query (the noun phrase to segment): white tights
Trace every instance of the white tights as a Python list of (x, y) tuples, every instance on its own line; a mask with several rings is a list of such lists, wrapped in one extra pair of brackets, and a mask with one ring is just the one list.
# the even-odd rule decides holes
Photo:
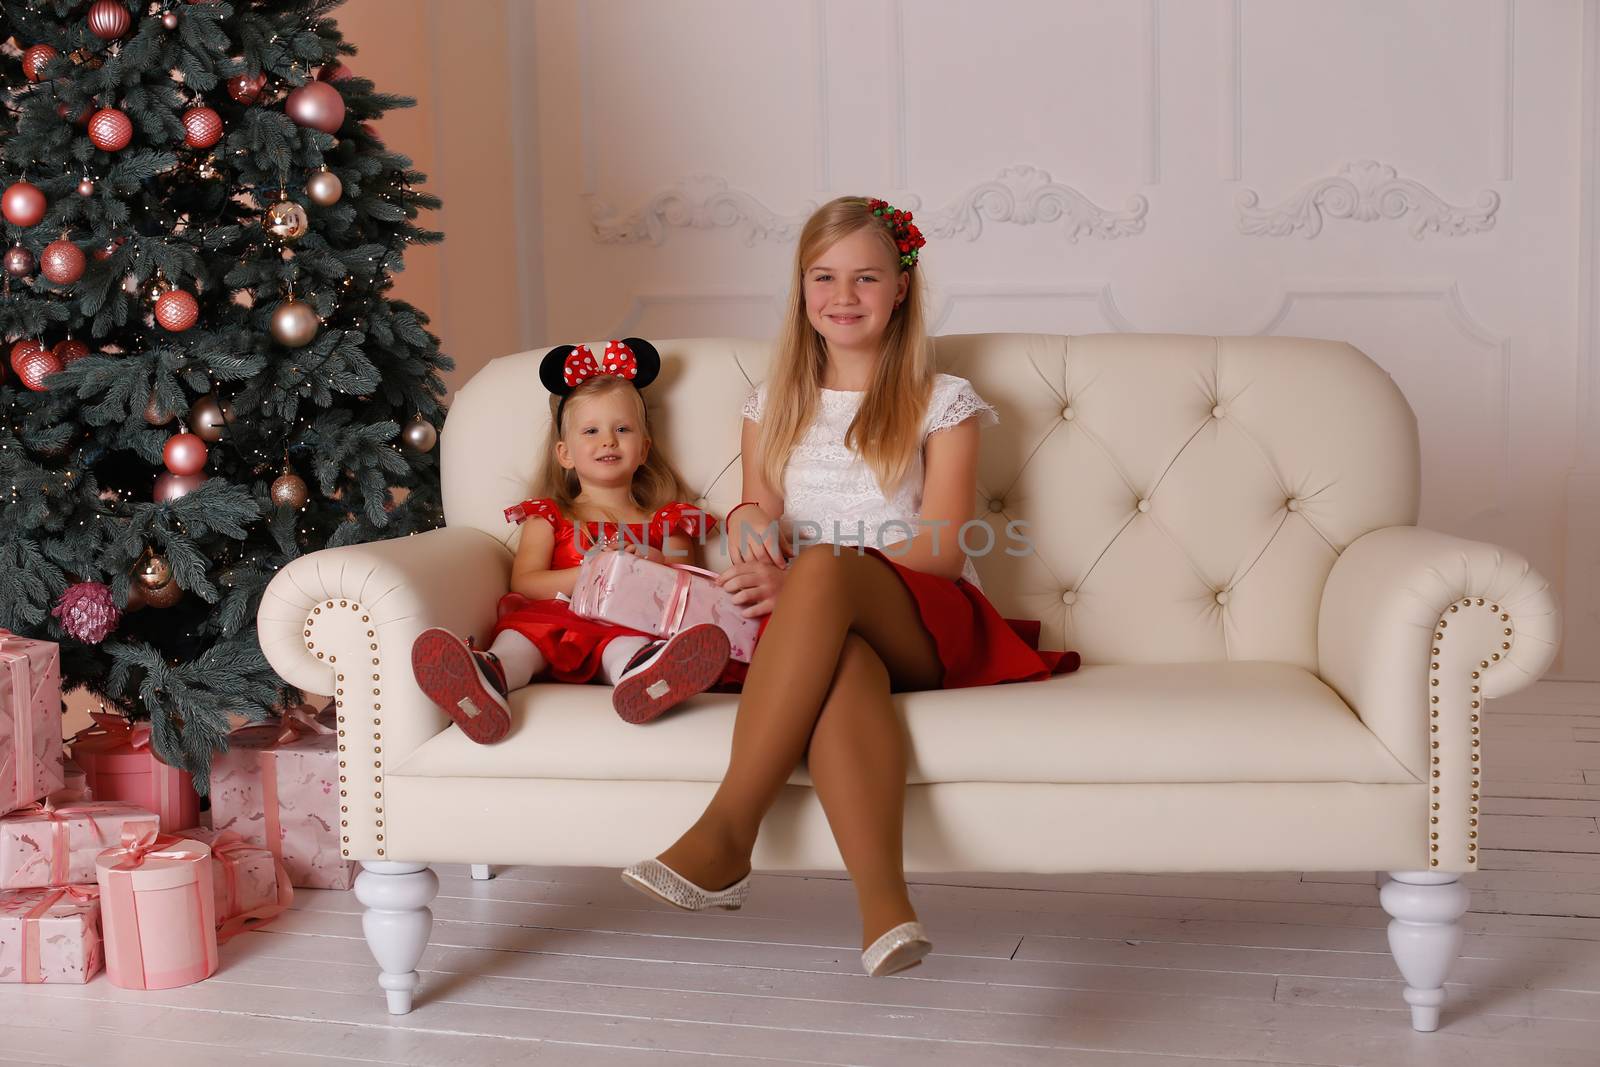
[[(538, 674), (546, 669), (548, 663), (535, 645), (526, 637), (515, 630), (507, 629), (498, 635), (488, 650), (497, 657), (505, 673), (508, 690), (515, 690), (528, 684)], [(596, 679), (608, 685), (615, 685), (630, 658), (648, 642), (645, 638), (626, 636), (612, 639), (602, 653), (600, 670)]]

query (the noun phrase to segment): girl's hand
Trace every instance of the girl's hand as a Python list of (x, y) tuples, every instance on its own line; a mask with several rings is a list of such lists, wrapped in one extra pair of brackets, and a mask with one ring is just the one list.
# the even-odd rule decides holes
[(734, 564), (759, 562), (783, 570), (787, 565), (780, 525), (758, 505), (751, 504), (737, 509), (731, 516), (727, 528), (729, 559)]
[(766, 561), (747, 561), (734, 564), (717, 577), (718, 584), (731, 593), (734, 603), (740, 606), (745, 618), (754, 618), (771, 614), (787, 571)]

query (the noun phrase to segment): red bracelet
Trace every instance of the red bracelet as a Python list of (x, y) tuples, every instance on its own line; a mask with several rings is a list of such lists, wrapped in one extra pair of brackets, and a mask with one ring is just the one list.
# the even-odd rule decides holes
[(724, 525), (728, 522), (736, 511), (740, 508), (746, 506), (760, 506), (760, 502), (756, 501), (743, 501), (730, 510), (724, 517)]

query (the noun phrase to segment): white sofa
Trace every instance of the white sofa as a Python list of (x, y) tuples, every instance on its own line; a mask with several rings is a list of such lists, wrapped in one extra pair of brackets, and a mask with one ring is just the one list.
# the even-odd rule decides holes
[[(940, 337), (939, 368), (971, 379), (1002, 417), (983, 439), (975, 514), (996, 531), (995, 552), (975, 560), (987, 593), (1007, 616), (1042, 619), (1045, 646), (1081, 650), (1080, 672), (1004, 691), (935, 691), (898, 696), (913, 742), (905, 831), (907, 870), (1011, 872), (1390, 871), (1380, 894), (1416, 1030), (1434, 1030), (1468, 895), (1458, 878), (1478, 860), (1481, 702), (1528, 684), (1549, 665), (1558, 643), (1558, 609), (1547, 583), (1512, 551), (1418, 528), (1419, 448), (1413, 412), (1387, 375), (1353, 346), (1321, 340), (1160, 335), (1061, 336), (999, 334)], [(356, 888), (391, 1013), (409, 1011), (438, 882), (428, 862), (621, 866), (664, 849), (700, 813), (725, 768), (737, 698), (707, 694), (646, 728), (620, 722), (603, 687), (536, 684), (513, 694), (513, 733), (497, 747), (474, 746), (417, 690), (408, 662), (413, 637), (430, 625), (487, 637), (517, 540), (501, 509), (527, 495), (547, 422), (535, 351), (494, 360), (457, 394), (441, 439), (446, 527), (410, 538), (314, 552), (285, 567), (267, 589), (258, 617), (263, 651), (288, 683), (338, 698), (343, 847), (365, 865)], [(766, 373), (769, 346), (753, 340), (659, 340), (664, 371), (648, 391), (659, 440), (707, 508), (720, 515), (739, 499), (740, 401)], [(801, 767), (766, 823), (753, 861), (758, 869), (843, 869), (820, 807)], [(1007, 556), (1006, 523), (1025, 519), (1034, 554)]]

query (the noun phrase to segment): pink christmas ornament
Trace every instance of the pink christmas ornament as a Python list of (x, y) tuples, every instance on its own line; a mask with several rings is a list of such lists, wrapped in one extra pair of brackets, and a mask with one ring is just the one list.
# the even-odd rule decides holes
[(37, 224), (44, 216), (47, 206), (47, 199), (38, 187), (24, 180), (15, 182), (6, 188), (0, 202), (0, 210), (6, 221), (18, 227), (27, 228)]
[(346, 109), (344, 99), (337, 89), (326, 82), (313, 81), (292, 91), (287, 98), (285, 104), (286, 113), (298, 124), (320, 130), (335, 135), (343, 124)]
[(163, 459), (169, 471), (178, 476), (197, 476), (204, 468), (207, 457), (207, 449), (203, 439), (192, 433), (181, 433), (173, 436), (164, 444)]
[(52, 610), (52, 615), (61, 621), (62, 627), (70, 637), (87, 644), (99, 644), (116, 628), (120, 620), (120, 613), (115, 604), (110, 588), (101, 582), (79, 582), (67, 587)]
[[(179, 475), (164, 471), (156, 480), (152, 498), (159, 503), (171, 503), (186, 495), (204, 483), (206, 479), (203, 474), (187, 475)], [(146, 595), (147, 601), (151, 594), (147, 591)]]

